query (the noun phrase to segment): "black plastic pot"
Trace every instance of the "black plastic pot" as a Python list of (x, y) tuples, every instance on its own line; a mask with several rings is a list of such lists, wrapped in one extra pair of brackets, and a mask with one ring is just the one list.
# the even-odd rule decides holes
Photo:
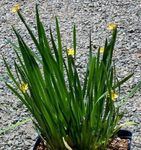
[(41, 137), (39, 135), (39, 138), (38, 136), (35, 144), (33, 148), (33, 150), (36, 150), (37, 146), (39, 145), (41, 141)]
[[(128, 139), (128, 150), (131, 150), (131, 146), (132, 134), (130, 131), (121, 129), (122, 130), (119, 130), (117, 134), (119, 138), (124, 139)], [(42, 138), (38, 137), (33, 149), (34, 150), (36, 150), (37, 146), (40, 144), (41, 140), (41, 139)]]
[(131, 146), (132, 134), (130, 131), (121, 129), (122, 130), (117, 131), (119, 132), (117, 133), (119, 138), (124, 139), (128, 139), (128, 150), (131, 150)]

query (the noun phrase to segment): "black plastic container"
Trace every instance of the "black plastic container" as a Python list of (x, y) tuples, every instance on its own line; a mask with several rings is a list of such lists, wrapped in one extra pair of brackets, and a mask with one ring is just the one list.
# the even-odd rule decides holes
[(119, 132), (117, 133), (119, 138), (124, 139), (128, 139), (128, 150), (131, 150), (131, 146), (132, 134), (130, 131), (121, 129), (122, 130), (117, 131)]
[(40, 144), (41, 140), (40, 135), (39, 138), (38, 136), (35, 144), (33, 148), (33, 150), (36, 150), (37, 146)]
[[(131, 150), (131, 146), (132, 134), (130, 131), (121, 129), (122, 130), (119, 130), (117, 134), (119, 138), (124, 139), (128, 139), (128, 150)], [(40, 144), (41, 140), (41, 139), (42, 138), (38, 137), (33, 149), (34, 150), (36, 150), (37, 146)]]

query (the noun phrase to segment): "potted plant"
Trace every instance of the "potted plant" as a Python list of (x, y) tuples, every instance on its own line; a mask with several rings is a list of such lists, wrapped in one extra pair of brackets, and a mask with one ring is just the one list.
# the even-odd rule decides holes
[[(40, 148), (50, 150), (101, 150), (108, 149), (117, 137), (117, 135), (122, 136), (123, 132), (120, 130), (121, 126), (119, 123), (123, 116), (123, 112), (120, 112), (120, 108), (127, 99), (135, 92), (139, 85), (134, 88), (129, 95), (122, 99), (120, 99), (120, 86), (127, 81), (134, 74), (131, 74), (119, 81), (116, 75), (116, 68), (112, 61), (114, 46), (116, 41), (117, 29), (117, 24), (109, 24), (108, 28), (112, 33), (112, 37), (106, 40), (104, 47), (100, 47), (94, 56), (91, 41), (91, 36), (90, 34), (89, 56), (86, 71), (84, 75), (84, 79), (80, 79), (80, 74), (77, 69), (76, 64), (77, 47), (76, 44), (76, 29), (74, 25), (73, 30), (73, 45), (71, 49), (63, 48), (61, 40), (61, 37), (58, 20), (56, 17), (56, 32), (57, 38), (54, 38), (52, 31), (50, 27), (50, 37), (46, 37), (44, 26), (40, 19), (37, 4), (36, 7), (36, 17), (38, 38), (35, 36), (27, 24), (20, 11), (19, 5), (15, 5), (12, 11), (17, 13), (25, 26), (32, 40), (36, 47), (37, 52), (35, 53), (25, 42), (17, 30), (13, 26), (13, 29), (18, 41), (18, 46), (13, 46), (17, 57), (15, 61), (15, 74), (11, 71), (9, 66), (5, 59), (4, 60), (9, 76), (14, 81), (12, 85), (5, 83), (12, 91), (24, 104), (33, 116), (33, 122), (39, 133), (39, 138), (34, 148), (36, 150)], [(126, 140), (126, 145), (128, 150), (128, 140)], [(115, 102), (120, 100), (120, 103)]]

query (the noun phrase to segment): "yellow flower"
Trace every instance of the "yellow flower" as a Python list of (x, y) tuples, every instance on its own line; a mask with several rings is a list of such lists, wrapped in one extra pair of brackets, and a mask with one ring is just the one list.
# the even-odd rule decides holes
[(18, 4), (16, 4), (12, 7), (11, 12), (14, 13), (15, 13), (19, 11), (20, 9), (20, 5)]
[(28, 89), (28, 84), (23, 82), (22, 82), (20, 86), (20, 90), (24, 93), (26, 93), (26, 92)]
[(100, 50), (101, 55), (103, 52), (104, 54), (104, 49), (105, 51), (104, 47), (101, 47)]
[(68, 55), (70, 56), (74, 56), (75, 51), (73, 50), (75, 49), (71, 48), (67, 50)]
[(116, 29), (117, 27), (117, 25), (113, 23), (109, 23), (107, 27), (108, 30), (112, 31)]
[(113, 101), (117, 101), (116, 100), (118, 97), (118, 93), (114, 92), (116, 91), (111, 91), (111, 98)]

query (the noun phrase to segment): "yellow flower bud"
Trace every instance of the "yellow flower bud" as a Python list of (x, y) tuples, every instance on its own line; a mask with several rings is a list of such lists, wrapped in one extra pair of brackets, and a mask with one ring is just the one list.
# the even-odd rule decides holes
[(20, 5), (18, 4), (16, 4), (12, 7), (11, 12), (14, 13), (15, 13), (19, 11), (20, 9)]
[(116, 100), (118, 97), (118, 93), (114, 92), (116, 91), (111, 91), (111, 98), (113, 101), (117, 101)]
[(28, 89), (28, 84), (23, 82), (22, 82), (20, 86), (20, 90), (24, 93), (26, 93), (26, 92)]
[(70, 56), (74, 56), (75, 51), (73, 50), (75, 49), (71, 48), (67, 50), (67, 54)]
[(100, 47), (100, 53), (103, 54), (105, 49), (103, 48), (105, 47)]
[(109, 23), (107, 27), (108, 30), (112, 31), (116, 29), (117, 27), (117, 25), (113, 23)]

